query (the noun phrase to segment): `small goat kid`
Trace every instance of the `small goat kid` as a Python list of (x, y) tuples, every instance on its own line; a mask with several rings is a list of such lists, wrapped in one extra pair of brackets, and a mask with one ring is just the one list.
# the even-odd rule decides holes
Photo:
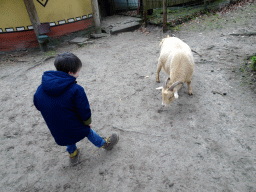
[(175, 37), (170, 37), (168, 36), (162, 40), (160, 44), (161, 48), (160, 55), (158, 61), (158, 65), (156, 77), (156, 82), (160, 83), (159, 74), (162, 68), (169, 76), (166, 81), (164, 87), (160, 87), (155, 89), (162, 89), (162, 93), (163, 105), (169, 105), (173, 100), (178, 98), (178, 91), (184, 83), (188, 84), (189, 95), (193, 94), (191, 86), (191, 81), (194, 70), (194, 61), (193, 56), (191, 50), (188, 45), (181, 40)]

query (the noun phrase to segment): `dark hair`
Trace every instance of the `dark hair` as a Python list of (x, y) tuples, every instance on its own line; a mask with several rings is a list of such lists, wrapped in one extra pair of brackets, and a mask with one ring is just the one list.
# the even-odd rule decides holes
[(60, 71), (68, 73), (69, 72), (75, 73), (82, 67), (82, 63), (80, 59), (75, 55), (72, 53), (64, 52), (66, 53), (59, 54), (55, 60), (54, 64), (56, 68), (57, 71)]

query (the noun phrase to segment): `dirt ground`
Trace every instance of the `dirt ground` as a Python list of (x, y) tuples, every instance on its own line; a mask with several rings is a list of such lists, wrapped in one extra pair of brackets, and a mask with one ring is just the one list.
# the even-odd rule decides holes
[[(235, 36), (230, 34), (243, 33), (247, 31), (256, 32), (256, 5), (255, 3), (224, 14), (198, 18), (180, 27), (178, 31), (163, 34), (161, 28), (150, 26), (145, 30), (124, 33), (97, 40), (92, 44), (80, 48), (76, 45), (64, 45), (56, 49), (56, 54), (68, 51), (77, 55), (83, 61), (83, 68), (77, 82), (84, 87), (88, 97), (92, 112), (93, 127), (102, 137), (118, 131), (121, 140), (111, 152), (96, 148), (86, 138), (77, 144), (82, 153), (81, 163), (74, 167), (70, 167), (65, 147), (58, 146), (54, 141), (40, 113), (34, 108), (32, 100), (35, 92), (40, 83), (43, 71), (54, 70), (53, 57), (43, 61), (43, 52), (24, 52), (22, 57), (19, 52), (3, 56), (0, 67), (0, 98), (1, 102), (0, 115), (0, 145), (0, 179), (1, 191), (16, 192), (80, 191), (95, 192), (103, 191), (128, 192), (150, 191), (155, 192), (175, 191), (194, 192), (256, 192), (256, 107), (255, 92), (242, 83), (239, 68), (245, 57), (256, 53), (256, 36)], [(190, 47), (201, 55), (194, 54), (196, 66), (192, 82), (193, 96), (188, 95), (187, 85), (183, 86), (179, 92), (179, 98), (163, 109), (160, 91), (155, 89), (163, 84), (167, 76), (162, 70), (160, 74), (161, 84), (155, 82), (156, 71), (159, 54), (159, 41), (168, 35), (173, 35), (185, 41)], [(213, 90), (227, 95), (213, 94)]]

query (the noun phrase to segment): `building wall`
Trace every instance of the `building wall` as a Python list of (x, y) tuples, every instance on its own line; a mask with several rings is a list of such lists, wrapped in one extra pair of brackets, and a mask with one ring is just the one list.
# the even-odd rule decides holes
[[(41, 23), (49, 22), (51, 27), (51, 31), (48, 35), (52, 37), (56, 37), (76, 31), (85, 29), (91, 27), (93, 24), (92, 13), (91, 0), (33, 0), (36, 8), (39, 19)], [(25, 48), (30, 45), (38, 45), (37, 42), (33, 42), (29, 43), (29, 41), (36, 41), (36, 37), (34, 33), (32, 25), (23, 0), (0, 0), (0, 50), (12, 50), (18, 48)], [(22, 45), (18, 44), (22, 41)], [(13, 41), (17, 41), (16, 43)]]

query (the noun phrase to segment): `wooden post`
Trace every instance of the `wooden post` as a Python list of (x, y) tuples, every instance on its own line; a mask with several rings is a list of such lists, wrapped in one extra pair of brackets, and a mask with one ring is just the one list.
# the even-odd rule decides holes
[(138, 0), (137, 15), (139, 15), (140, 5), (140, 0)]
[[(25, 5), (30, 18), (30, 20), (33, 26), (34, 31), (36, 35), (38, 41), (39, 34), (39, 30), (38, 29), (40, 24), (41, 24), (38, 16), (37, 13), (33, 0), (24, 0), (24, 3)], [(42, 45), (38, 42), (41, 50), (43, 51)]]
[(204, 8), (207, 9), (207, 0), (204, 0)]
[(101, 28), (100, 24), (99, 11), (98, 4), (98, 0), (91, 0), (92, 8), (93, 12), (93, 16), (95, 24), (95, 31), (96, 29), (95, 33), (97, 34), (101, 34)]
[(147, 18), (147, 0), (143, 0), (144, 10), (144, 16), (145, 26), (146, 28), (148, 23)]
[(139, 10), (140, 8), (139, 12), (140, 10), (140, 15), (143, 19), (144, 9), (144, 0), (139, 0), (140, 2), (140, 7)]
[(167, 11), (166, 0), (163, 0), (163, 32), (166, 32), (167, 28), (166, 30), (167, 18)]

